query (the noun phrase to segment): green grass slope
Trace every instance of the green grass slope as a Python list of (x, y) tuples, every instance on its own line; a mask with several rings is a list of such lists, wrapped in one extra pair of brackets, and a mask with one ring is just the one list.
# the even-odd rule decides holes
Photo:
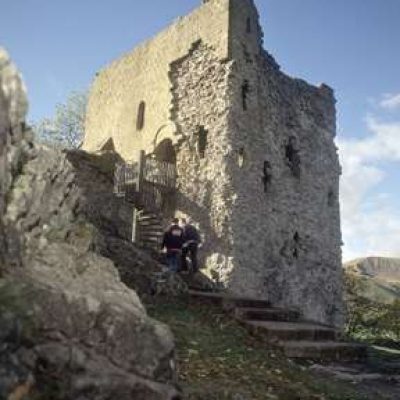
[(263, 341), (252, 336), (234, 320), (222, 313), (218, 307), (190, 302), (186, 299), (166, 299), (161, 298), (146, 306), (151, 316), (169, 325), (176, 338), (179, 384), (186, 400), (347, 400), (376, 400), (392, 398), (381, 396), (376, 393), (361, 395), (364, 391), (349, 384), (322, 377), (310, 372), (305, 365), (298, 365), (286, 358), (276, 350)]

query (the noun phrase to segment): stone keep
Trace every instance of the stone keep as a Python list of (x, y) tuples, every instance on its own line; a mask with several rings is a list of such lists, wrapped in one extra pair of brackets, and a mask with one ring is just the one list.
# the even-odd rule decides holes
[(259, 22), (259, 15), (252, 0), (204, 0), (202, 5), (187, 16), (179, 19), (167, 29), (98, 73), (92, 88), (88, 109), (84, 147), (88, 152), (114, 148), (125, 160), (135, 159), (140, 149), (149, 154), (167, 142), (173, 146), (178, 174), (178, 183), (174, 209), (177, 216), (190, 216), (199, 226), (204, 237), (203, 260), (209, 271), (232, 292), (245, 296), (268, 299), (273, 305), (299, 308), (307, 319), (341, 327), (343, 320), (340, 217), (338, 196), (340, 169), (334, 138), (337, 130), (334, 93), (326, 84), (316, 87), (285, 75), (271, 56), (263, 48), (263, 35)]

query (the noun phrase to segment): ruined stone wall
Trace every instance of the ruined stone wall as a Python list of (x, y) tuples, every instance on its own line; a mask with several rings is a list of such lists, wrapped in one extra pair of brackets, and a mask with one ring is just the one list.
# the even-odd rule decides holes
[[(204, 239), (204, 247), (202, 251), (202, 258), (207, 266), (216, 270), (226, 271), (232, 268), (232, 246), (233, 240), (229, 222), (233, 203), (235, 199), (227, 163), (232, 148), (230, 133), (228, 127), (228, 116), (230, 109), (230, 92), (228, 83), (232, 63), (221, 63), (214, 51), (203, 43), (198, 43), (187, 56), (172, 65), (171, 74), (173, 101), (174, 106), (172, 110), (179, 132), (186, 134), (186, 139), (178, 149), (177, 158), (178, 186), (177, 215), (188, 216), (199, 226)], [(207, 136), (203, 155), (199, 146), (200, 136), (206, 132)]]
[[(154, 141), (159, 141), (164, 137), (174, 137), (176, 131), (174, 123), (170, 119), (170, 109), (172, 100), (170, 79), (169, 78), (170, 64), (186, 55), (193, 44), (201, 39), (205, 43), (213, 48), (218, 59), (226, 59), (228, 55), (229, 0), (208, 1), (187, 16), (178, 19), (175, 23), (151, 40), (139, 46), (135, 50), (116, 61), (98, 74), (92, 88), (88, 106), (84, 150), (96, 151), (106, 144), (109, 138), (113, 139), (116, 150), (126, 159), (133, 159), (141, 148), (149, 152), (154, 151)], [(137, 118), (139, 105), (143, 100), (146, 104), (143, 130), (137, 130)]]
[[(343, 318), (342, 305), (341, 237), (338, 193), (340, 170), (334, 139), (336, 128), (335, 102), (332, 90), (323, 84), (319, 89), (297, 79), (292, 79), (282, 73), (273, 58), (263, 50), (255, 51), (253, 46), (248, 46), (249, 51), (242, 51), (248, 43), (248, 32), (242, 29), (244, 10), (231, 15), (233, 41), (236, 45), (236, 56), (229, 85), (237, 92), (231, 98), (229, 121), (232, 150), (227, 161), (237, 198), (232, 209), (231, 225), (234, 242), (233, 267), (226, 282), (227, 287), (238, 293), (270, 299), (273, 304), (299, 308), (309, 319), (340, 326)], [(257, 20), (253, 20), (253, 26), (257, 26)], [(252, 2), (247, 1), (251, 11)]]

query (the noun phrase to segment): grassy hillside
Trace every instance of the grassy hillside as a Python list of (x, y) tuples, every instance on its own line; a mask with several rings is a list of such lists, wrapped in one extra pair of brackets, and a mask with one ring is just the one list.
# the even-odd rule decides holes
[(224, 315), (218, 307), (174, 299), (160, 299), (156, 302), (147, 305), (150, 315), (164, 322), (170, 326), (176, 338), (179, 379), (179, 384), (187, 400), (348, 400), (378, 400), (392, 397), (382, 397), (374, 391), (371, 395), (363, 394), (363, 390), (354, 386), (318, 376), (310, 372), (306, 366), (297, 365), (260, 340), (253, 337), (235, 321)]
[(365, 340), (371, 343), (385, 344), (400, 349), (400, 260), (384, 258), (359, 259), (344, 265), (346, 289), (345, 296), (347, 311), (347, 333), (356, 340)]
[(360, 280), (359, 291), (359, 295), (368, 299), (374, 302), (389, 304), (400, 298), (400, 259), (393, 258), (371, 257), (370, 258), (358, 259), (344, 264), (344, 268), (346, 272), (352, 274), (356, 278)]

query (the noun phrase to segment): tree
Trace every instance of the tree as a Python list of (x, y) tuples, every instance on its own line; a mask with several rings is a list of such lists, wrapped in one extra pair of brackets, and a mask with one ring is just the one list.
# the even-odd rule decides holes
[(56, 106), (55, 114), (53, 118), (45, 118), (32, 126), (40, 142), (53, 147), (76, 148), (81, 144), (84, 134), (84, 126), (86, 113), (87, 99), (88, 99), (87, 92), (72, 92), (67, 98), (65, 102)]

